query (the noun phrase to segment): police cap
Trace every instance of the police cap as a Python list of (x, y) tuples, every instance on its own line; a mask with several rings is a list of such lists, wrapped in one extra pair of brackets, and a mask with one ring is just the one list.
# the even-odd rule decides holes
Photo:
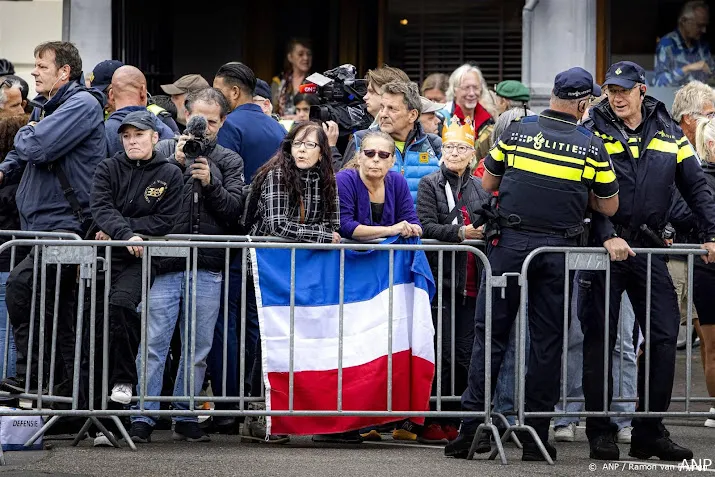
[(577, 99), (586, 98), (593, 95), (599, 97), (601, 93), (599, 85), (594, 84), (592, 75), (584, 69), (579, 67), (575, 67), (557, 74), (554, 83), (553, 94), (557, 97), (563, 99)]
[(610, 84), (622, 87), (626, 89), (631, 89), (638, 83), (645, 83), (646, 79), (644, 69), (636, 63), (629, 61), (622, 61), (611, 65), (606, 74), (606, 78), (603, 86), (610, 85)]

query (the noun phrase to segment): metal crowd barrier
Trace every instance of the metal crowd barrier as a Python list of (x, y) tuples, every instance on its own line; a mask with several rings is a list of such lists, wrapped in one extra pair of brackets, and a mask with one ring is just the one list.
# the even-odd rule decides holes
[[(653, 412), (649, 408), (650, 390), (651, 338), (651, 305), (652, 255), (687, 256), (687, 337), (692, 336), (693, 268), (695, 257), (707, 254), (698, 244), (677, 244), (669, 248), (633, 248), (636, 255), (647, 255), (646, 298), (646, 329), (641, 331), (644, 337), (645, 369), (645, 409), (638, 409), (634, 412), (608, 411), (608, 367), (611, 350), (609, 346), (609, 314), (611, 261), (602, 248), (566, 247), (541, 247), (531, 252), (524, 261), (519, 279), (521, 296), (518, 320), (518, 337), (515, 400), (518, 406), (515, 426), (511, 425), (502, 439), (506, 439), (516, 431), (528, 432), (535, 440), (541, 452), (550, 465), (553, 461), (533, 428), (525, 425), (525, 417), (574, 417), (578, 418), (595, 417), (626, 417), (713, 418), (711, 413), (691, 410), (691, 404), (695, 402), (710, 402), (714, 399), (708, 396), (694, 397), (691, 392), (692, 376), (692, 343), (688, 338), (686, 348), (686, 379), (685, 396), (674, 396), (670, 401), (684, 403), (684, 411)], [(528, 319), (527, 312), (529, 290), (528, 275), (529, 267), (536, 257), (548, 253), (565, 254), (565, 280), (564, 293), (565, 297), (563, 321), (564, 327), (560, 400), (565, 410), (548, 412), (525, 412), (527, 358), (525, 350)], [(569, 273), (581, 270), (606, 271), (604, 350), (603, 411), (590, 411), (566, 412), (566, 402), (585, 402), (584, 398), (568, 398), (566, 388), (568, 360), (569, 316), (571, 306)], [(638, 402), (638, 396), (623, 396), (623, 385), (619, 396), (613, 396), (612, 402)], [(625, 339), (633, 339), (632, 329), (621, 333), (620, 351)], [(623, 353), (619, 362), (621, 381), (623, 377)], [(637, 342), (634, 346), (636, 355), (638, 351)], [(580, 320), (574, 315), (571, 320)], [(490, 457), (495, 458), (496, 450)]]
[[(46, 282), (48, 266), (56, 266), (58, 285), (60, 265), (79, 266), (75, 349), (71, 397), (54, 395), (53, 391), (57, 346), (56, 340), (59, 296), (59, 285), (55, 288), (52, 338), (50, 348), (49, 390), (43, 390), (45, 373), (45, 313), (40, 313), (37, 394), (30, 393), (30, 373), (32, 353), (28, 353), (26, 392), (16, 397), (36, 401), (36, 409), (26, 410), (0, 409), (0, 415), (40, 415), (52, 417), (25, 445), (31, 445), (63, 416), (88, 417), (74, 443), (78, 443), (92, 424), (107, 436), (113, 445), (119, 447), (118, 441), (108, 433), (99, 417), (113, 420), (129, 447), (137, 450), (118, 418), (132, 416), (320, 416), (358, 416), (408, 418), (413, 417), (476, 417), (485, 419), (478, 429), (493, 433), (502, 464), (507, 462), (497, 428), (492, 422), (491, 395), (486, 393), (484, 410), (479, 412), (447, 411), (442, 409), (443, 403), (460, 400), (454, 389), (455, 363), (455, 258), (457, 252), (473, 253), (486, 273), (486, 316), (485, 333), (486, 389), (491, 389), (491, 300), (493, 288), (505, 288), (507, 276), (492, 277), (490, 264), (483, 252), (475, 247), (483, 245), (479, 240), (455, 245), (425, 240), (421, 245), (364, 243), (319, 244), (289, 243), (271, 237), (199, 236), (167, 236), (141, 242), (80, 240), (75, 236), (61, 237), (75, 240), (60, 240), (56, 237), (36, 239), (17, 238), (0, 245), (0, 253), (16, 247), (30, 246), (41, 251), (42, 261), (35, 253), (33, 293), (37, 290), (37, 278), (40, 278), (40, 309), (44, 311), (47, 298)], [(394, 282), (394, 251), (399, 250), (421, 250), (438, 253), (438, 273), (435, 277), (437, 312), (435, 368), (436, 395), (432, 397), (436, 411), (393, 411), (392, 406), (392, 382), (388, 379), (387, 408), (383, 411), (359, 411), (344, 409), (342, 405), (342, 384), (343, 349), (339, 348), (338, 369), (338, 400), (335, 410), (321, 411), (295, 410), (292, 388), (287, 411), (267, 411), (244, 409), (245, 403), (263, 399), (246, 395), (244, 385), (246, 374), (246, 315), (247, 253), (250, 248), (291, 249), (291, 305), (295, 296), (295, 253), (301, 249), (340, 250), (340, 287), (345, 286), (345, 250), (384, 250), (389, 252), (390, 267), (389, 288), (392, 297)], [(241, 250), (241, 305), (239, 323), (239, 357), (238, 396), (226, 396), (228, 346), (226, 332), (222, 344), (223, 371), (220, 377), (223, 392), (218, 396), (199, 396), (195, 393), (193, 363), (196, 350), (196, 280), (198, 269), (197, 249), (222, 249), (225, 253), (223, 276), (223, 329), (228, 329), (228, 299), (231, 252)], [(147, 323), (150, 307), (149, 292), (151, 280), (150, 264), (153, 257), (170, 257), (185, 259), (184, 316), (189, 316), (193, 339), (185, 339), (182, 352), (185, 357), (184, 382), (188, 389), (185, 396), (147, 396)], [(140, 390), (131, 400), (139, 409), (108, 409), (109, 325), (109, 295), (112, 267), (112, 248), (141, 245), (144, 249), (142, 260), (141, 346), (139, 352), (142, 364), (139, 370)], [(443, 277), (445, 253), (451, 254), (452, 265), (451, 310), (451, 396), (442, 394), (442, 371)], [(97, 276), (104, 274), (104, 294), (101, 390), (101, 407), (96, 409), (95, 355), (97, 326)], [(82, 370), (83, 327), (86, 318), (85, 293), (89, 293), (89, 365), (87, 406), (80, 406), (80, 377)], [(189, 401), (189, 410), (166, 409), (146, 410), (146, 402)], [(238, 403), (238, 410), (209, 410), (198, 407), (205, 402)], [(294, 349), (291, 342), (289, 378), (292, 384), (294, 375)], [(344, 295), (340, 292), (339, 330), (342, 336)], [(392, 366), (391, 332), (388, 332), (388, 378)], [(42, 403), (62, 403), (70, 409), (43, 408)], [(30, 327), (34, 326), (37, 314), (33, 300)], [(392, 330), (393, 308), (389, 311), (388, 330)], [(295, 322), (291, 312), (290, 333), (293, 337)], [(189, 320), (185, 320), (185, 336), (189, 336)], [(193, 285), (189, 287), (189, 273), (193, 278)], [(505, 416), (497, 415), (506, 425)], [(8, 231), (7, 236), (20, 236)]]

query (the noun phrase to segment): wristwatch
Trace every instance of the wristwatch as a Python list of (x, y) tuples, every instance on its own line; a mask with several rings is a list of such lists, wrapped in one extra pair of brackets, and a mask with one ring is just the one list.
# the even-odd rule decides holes
[(608, 235), (608, 236), (606, 240), (609, 240), (615, 238), (619, 238), (619, 236), (615, 231)]

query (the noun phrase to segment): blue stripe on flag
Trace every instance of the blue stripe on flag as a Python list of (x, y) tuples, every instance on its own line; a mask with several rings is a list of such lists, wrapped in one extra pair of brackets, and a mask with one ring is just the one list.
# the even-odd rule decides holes
[[(326, 251), (298, 249), (296, 253), (295, 281), (296, 285), (295, 302), (296, 306), (318, 306), (339, 304), (339, 287), (340, 255), (339, 251)], [(344, 304), (370, 300), (389, 287), (389, 251), (377, 251), (361, 252), (345, 250), (345, 285)], [(290, 249), (263, 249), (255, 249), (261, 296), (263, 306), (290, 306), (290, 273), (291, 253)], [(411, 283), (428, 292), (431, 299), (435, 291), (434, 281), (424, 250), (394, 250), (394, 272), (393, 281), (394, 285)], [(420, 243), (419, 238), (405, 239), (392, 237), (382, 243), (396, 243), (415, 244)]]

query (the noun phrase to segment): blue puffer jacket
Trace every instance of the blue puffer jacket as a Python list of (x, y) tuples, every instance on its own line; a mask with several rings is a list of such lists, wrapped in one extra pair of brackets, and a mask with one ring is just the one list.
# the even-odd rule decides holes
[(49, 101), (41, 97), (34, 100), (37, 105), (31, 116), (31, 121), (40, 121), (33, 125), (29, 124), (20, 129), (14, 140), (15, 148), (0, 165), (0, 173), (9, 178), (22, 172), (22, 177), (16, 195), (16, 199), (23, 230), (38, 231), (49, 231), (64, 230), (82, 233), (82, 228), (63, 192), (55, 173), (47, 167), (51, 164), (57, 164), (61, 166), (83, 209), (88, 217), (90, 192), (95, 168), (106, 157), (107, 149), (103, 112), (104, 96), (96, 91), (87, 89), (78, 81), (73, 81), (61, 87)]
[[(401, 173), (407, 181), (415, 205), (417, 202), (417, 193), (420, 180), (425, 176), (439, 170), (442, 151), (442, 142), (440, 137), (433, 134), (425, 133), (419, 120), (405, 142), (405, 153), (395, 150), (396, 161), (392, 170)], [(359, 150), (362, 139), (369, 130), (355, 132), (352, 142), (355, 151)]]

